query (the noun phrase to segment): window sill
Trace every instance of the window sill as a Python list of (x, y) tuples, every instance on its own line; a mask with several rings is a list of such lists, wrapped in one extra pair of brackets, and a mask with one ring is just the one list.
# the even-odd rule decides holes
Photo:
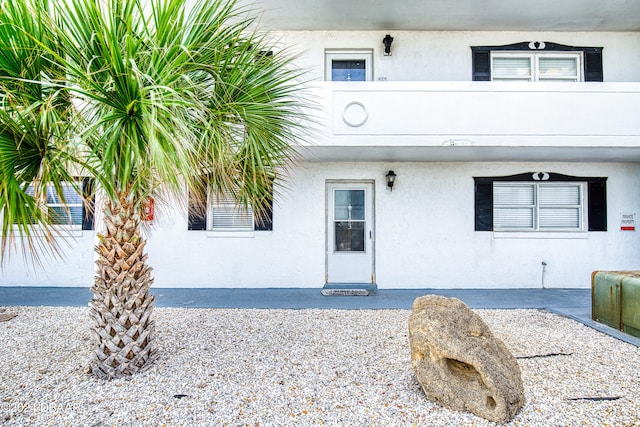
[[(72, 229), (60, 227), (52, 227), (50, 231), (54, 238), (75, 238), (82, 237), (84, 230), (80, 228), (72, 228)], [(42, 230), (40, 227), (33, 229), (32, 228), (30, 236), (33, 237), (46, 237), (49, 235)], [(20, 229), (16, 227), (12, 230), (15, 232), (16, 236), (25, 237)]]
[(207, 238), (252, 238), (256, 235), (254, 231), (217, 231), (207, 230)]
[(502, 232), (497, 232), (493, 231), (493, 239), (588, 239), (588, 233), (583, 231), (579, 232), (510, 232), (506, 231)]

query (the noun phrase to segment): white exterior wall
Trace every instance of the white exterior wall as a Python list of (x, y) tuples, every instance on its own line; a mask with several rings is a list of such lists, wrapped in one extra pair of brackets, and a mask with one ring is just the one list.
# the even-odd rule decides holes
[[(590, 273), (595, 270), (640, 269), (640, 236), (637, 232), (619, 231), (620, 213), (640, 213), (640, 194), (635, 190), (640, 179), (640, 165), (624, 163), (603, 164), (591, 163), (402, 163), (305, 163), (293, 174), (290, 190), (276, 201), (273, 231), (257, 231), (253, 237), (208, 237), (207, 231), (187, 231), (186, 214), (157, 215), (148, 247), (149, 261), (155, 272), (155, 287), (322, 287), (325, 275), (325, 184), (328, 179), (375, 180), (375, 262), (376, 282), (380, 288), (502, 288), (542, 286), (542, 261), (546, 261), (545, 287), (590, 287)], [(561, 233), (555, 238), (535, 238), (496, 238), (493, 232), (474, 232), (474, 176), (497, 176), (517, 174), (531, 171), (545, 171), (578, 176), (607, 176), (608, 232)], [(79, 250), (65, 263), (47, 265), (46, 272), (25, 276), (20, 260), (4, 271), (1, 284), (11, 286), (90, 286), (92, 279), (92, 246), (88, 241), (94, 233), (85, 231), (86, 235), (78, 243)], [(392, 168), (398, 176), (393, 192), (387, 190), (384, 175)]]
[(23, 258), (19, 250), (12, 252), (0, 270), (0, 286), (57, 286), (88, 287), (92, 285), (94, 269), (94, 255), (93, 250), (96, 231), (83, 231), (73, 238), (63, 238), (59, 239), (60, 246), (63, 251), (62, 257), (54, 258), (41, 257), (42, 264), (34, 264), (32, 260)]
[[(326, 229), (325, 186), (327, 180), (375, 180), (375, 264), (376, 282), (380, 288), (501, 288), (542, 286), (542, 260), (547, 263), (545, 281), (546, 287), (590, 287), (590, 273), (595, 270), (640, 269), (640, 238), (638, 232), (619, 231), (619, 214), (640, 212), (640, 163), (597, 163), (598, 159), (588, 163), (455, 162), (303, 162), (293, 172), (287, 193), (275, 201), (273, 231), (258, 231), (251, 237), (226, 238), (210, 237), (205, 231), (188, 231), (186, 212), (158, 213), (148, 245), (149, 261), (154, 270), (155, 287), (319, 287), (325, 282)], [(577, 46), (603, 46), (605, 82), (640, 82), (640, 33), (496, 32), (449, 32), (367, 31), (355, 32), (279, 32), (283, 43), (300, 52), (299, 64), (309, 69), (311, 79), (324, 80), (324, 49), (329, 48), (374, 48), (374, 80), (383, 77), (390, 81), (471, 81), (471, 46), (510, 44), (525, 41), (544, 41)], [(474, 176), (505, 176), (534, 171), (542, 171), (579, 176), (607, 176), (608, 231), (557, 235), (553, 238), (497, 238), (493, 232), (474, 232)], [(0, 272), (0, 286), (90, 286), (93, 280), (93, 249), (95, 232), (84, 231), (78, 240), (70, 243), (65, 261), (47, 262), (35, 272), (15, 256)], [(372, 135), (324, 134), (322, 141), (311, 141), (327, 146), (370, 145), (373, 140), (393, 153), (393, 141), (383, 129)], [(607, 136), (628, 134), (633, 146), (637, 138), (636, 121), (621, 129), (612, 129)], [(392, 57), (382, 56), (382, 39), (387, 32), (393, 36)], [(392, 192), (387, 190), (384, 176), (390, 168), (398, 174), (397, 183)], [(607, 147), (602, 140), (576, 143), (581, 146)], [(417, 112), (415, 117), (402, 117), (409, 122), (421, 123)], [(508, 135), (509, 146), (523, 143)], [(603, 117), (603, 122), (620, 118), (616, 116)], [(553, 136), (545, 135), (545, 142), (553, 141)], [(416, 139), (418, 145), (425, 145), (425, 139)], [(441, 145), (442, 138), (432, 143)], [(573, 134), (574, 139), (585, 135)]]
[[(150, 261), (155, 269), (157, 287), (322, 287), (325, 275), (325, 180), (375, 180), (375, 262), (376, 282), (380, 288), (501, 288), (542, 286), (542, 260), (547, 263), (545, 281), (546, 287), (589, 287), (591, 271), (602, 269), (638, 269), (640, 265), (640, 238), (637, 232), (619, 232), (619, 213), (640, 212), (640, 196), (633, 189), (640, 180), (640, 166), (632, 164), (419, 163), (307, 163), (294, 175), (290, 193), (278, 201), (274, 210), (274, 231), (256, 232), (254, 238), (213, 238), (201, 231), (187, 231), (186, 220), (176, 221), (174, 226), (155, 233), (149, 245)], [(474, 176), (492, 176), (509, 175), (538, 170), (581, 176), (608, 176), (608, 232), (562, 233), (554, 238), (495, 238), (493, 232), (474, 232)], [(390, 168), (399, 176), (393, 191), (387, 190), (384, 176)]]
[[(527, 41), (542, 41), (582, 47), (603, 47), (603, 58), (604, 80), (608, 82), (640, 82), (640, 33), (632, 32), (585, 32), (581, 33), (559, 32), (467, 32), (463, 31), (429, 32), (391, 31), (301, 31), (277, 33), (282, 43), (300, 56), (298, 64), (309, 71), (308, 78), (315, 80), (324, 80), (324, 49), (374, 49), (374, 80), (385, 79), (389, 81), (470, 81), (472, 77), (471, 46), (486, 46), (503, 45)], [(384, 47), (381, 41), (387, 33), (394, 37), (391, 56), (384, 56)]]

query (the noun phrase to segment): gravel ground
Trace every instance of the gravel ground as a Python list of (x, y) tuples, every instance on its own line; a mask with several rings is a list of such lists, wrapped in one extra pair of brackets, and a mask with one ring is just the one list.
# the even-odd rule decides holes
[[(6, 309), (19, 315), (0, 325), (0, 424), (8, 426), (245, 426), (305, 426), (310, 425), (359, 426), (493, 426), (491, 422), (466, 413), (451, 411), (425, 399), (411, 368), (407, 327), (409, 310), (241, 310), (156, 308), (154, 312), (160, 357), (149, 369), (128, 380), (101, 381), (88, 374), (89, 321), (87, 308), (13, 307)], [(511, 350), (520, 363), (525, 389), (526, 403), (509, 426), (640, 426), (640, 349), (600, 333), (571, 320), (547, 312), (535, 310), (476, 310)]]

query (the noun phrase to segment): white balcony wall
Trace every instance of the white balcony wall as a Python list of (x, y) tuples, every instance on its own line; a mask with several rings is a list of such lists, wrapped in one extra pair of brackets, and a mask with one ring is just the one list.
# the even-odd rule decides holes
[[(389, 31), (292, 31), (275, 33), (284, 46), (288, 46), (299, 55), (298, 64), (309, 71), (308, 78), (316, 80), (324, 80), (324, 49), (348, 48), (353, 49), (374, 49), (373, 79), (393, 81), (472, 81), (471, 46), (484, 46), (503, 45), (527, 41), (544, 41), (574, 46), (603, 47), (603, 58), (604, 80), (608, 82), (640, 82), (640, 32), (521, 32), (417, 31)], [(391, 56), (385, 56), (382, 40), (387, 33), (394, 37)]]
[[(341, 160), (368, 158), (361, 150), (354, 155), (344, 148), (361, 148), (384, 149), (380, 155), (393, 159), (415, 159), (416, 151), (406, 150), (411, 147), (423, 150), (425, 159), (458, 160), (482, 159), (505, 160), (504, 154), (495, 154), (492, 150), (507, 147), (511, 149), (526, 148), (535, 149), (520, 159), (543, 159), (574, 158), (602, 160), (603, 153), (580, 150), (605, 148), (609, 159), (640, 160), (640, 122), (636, 118), (640, 105), (640, 83), (593, 83), (463, 82), (318, 82), (313, 85), (312, 93), (318, 104), (318, 136), (307, 145), (320, 159)], [(562, 149), (575, 151), (563, 153)]]

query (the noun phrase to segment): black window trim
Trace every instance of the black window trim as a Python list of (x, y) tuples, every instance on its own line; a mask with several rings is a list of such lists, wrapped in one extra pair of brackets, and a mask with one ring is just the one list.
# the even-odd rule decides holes
[(493, 182), (517, 182), (586, 182), (588, 195), (586, 208), (588, 224), (587, 231), (607, 231), (607, 208), (606, 187), (607, 177), (583, 177), (566, 175), (557, 173), (529, 172), (525, 173), (507, 176), (481, 177), (474, 177), (474, 209), (475, 231), (493, 231)]
[[(195, 231), (207, 231), (207, 211), (206, 206), (202, 206), (202, 204), (193, 192), (189, 190), (188, 199), (188, 230)], [(272, 197), (270, 197), (261, 214), (255, 211), (254, 212), (254, 231), (273, 231), (273, 220)], [(206, 187), (206, 180), (203, 180), (202, 184)], [(209, 197), (208, 190), (207, 192), (207, 197)]]
[(78, 183), (81, 185), (80, 194), (82, 201), (82, 223), (73, 225), (81, 225), (80, 230), (85, 231), (89, 231), (94, 230), (95, 206), (94, 178), (86, 177), (75, 177), (71, 180), (66, 182)]
[(583, 70), (585, 82), (603, 82), (603, 74), (602, 55), (603, 47), (591, 47), (571, 46), (550, 42), (519, 42), (519, 43), (497, 46), (471, 46), (472, 54), (472, 81), (491, 81), (491, 64), (490, 59), (492, 51), (521, 51), (542, 52), (549, 51), (572, 52), (582, 52), (583, 56)]

